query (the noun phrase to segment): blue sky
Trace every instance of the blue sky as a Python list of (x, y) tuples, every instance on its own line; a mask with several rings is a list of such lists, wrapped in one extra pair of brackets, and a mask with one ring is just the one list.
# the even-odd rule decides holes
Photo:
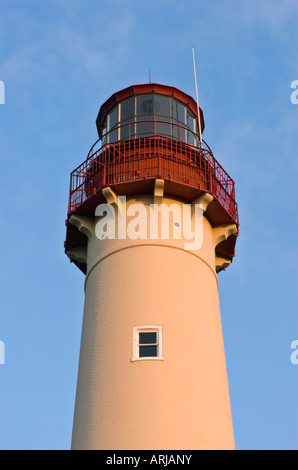
[(291, 342), (298, 339), (297, 290), (297, 188), (298, 106), (291, 103), (291, 82), (298, 79), (298, 4), (296, 0), (215, 0), (211, 1), (143, 0), (84, 0), (0, 0), (0, 79), (5, 83), (5, 105), (0, 105), (1, 206), (1, 280), (0, 339), (5, 345), (5, 365), (0, 365), (0, 449), (70, 449), (71, 435), (84, 298), (82, 273), (69, 263), (63, 248), (70, 172), (84, 160), (90, 147), (97, 138), (95, 121), (100, 105), (113, 93), (129, 85), (148, 82), (148, 70), (150, 65), (152, 81), (177, 87), (195, 97), (191, 47), (195, 46), (200, 103), (203, 108), (206, 126), (204, 137), (219, 161), (236, 182), (236, 194), (239, 205), (240, 229), (235, 260), (230, 268), (219, 275), (221, 308), (236, 446), (240, 449), (298, 449), (297, 399), (298, 385), (298, 367), (290, 363)]

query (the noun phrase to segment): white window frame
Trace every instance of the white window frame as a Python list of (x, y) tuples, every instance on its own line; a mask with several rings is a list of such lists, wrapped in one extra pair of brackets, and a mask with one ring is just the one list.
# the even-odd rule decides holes
[[(149, 360), (164, 360), (163, 354), (162, 331), (162, 326), (154, 326), (141, 326), (133, 327), (133, 356), (131, 360), (132, 362), (136, 361)], [(156, 332), (157, 336), (157, 356), (143, 357), (139, 357), (139, 347), (140, 349), (139, 340), (139, 334), (147, 332)]]

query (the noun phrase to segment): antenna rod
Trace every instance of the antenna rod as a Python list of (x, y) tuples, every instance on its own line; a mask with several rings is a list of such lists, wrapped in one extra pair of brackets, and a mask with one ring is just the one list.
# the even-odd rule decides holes
[(195, 84), (196, 92), (197, 108), (198, 118), (199, 130), (200, 144), (200, 148), (202, 148), (202, 137), (201, 122), (200, 111), (198, 95), (197, 80), (196, 71), (195, 60), (194, 47), (192, 47), (193, 59), (194, 72)]
[(151, 71), (149, 66), (149, 82), (151, 85)]

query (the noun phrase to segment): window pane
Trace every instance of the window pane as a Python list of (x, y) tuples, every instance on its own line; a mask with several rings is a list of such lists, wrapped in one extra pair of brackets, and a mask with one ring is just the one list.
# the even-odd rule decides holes
[(141, 95), (137, 96), (137, 104), (136, 113), (137, 115), (141, 115), (152, 114), (153, 112), (153, 97), (150, 93), (145, 95)]
[(156, 344), (157, 342), (157, 333), (155, 332), (141, 332), (143, 333), (139, 333), (139, 344)]
[(186, 124), (185, 120), (186, 118), (185, 114), (186, 107), (180, 102), (174, 99), (173, 102), (173, 118), (178, 121), (184, 124)]
[(190, 130), (194, 131), (194, 125), (195, 119), (193, 115), (188, 112), (188, 126)]
[(138, 116), (136, 121), (152, 121), (150, 122), (137, 122), (136, 129), (136, 137), (139, 138), (147, 136), (152, 136), (154, 133), (154, 129), (153, 116), (152, 114), (148, 114), (146, 115)]
[(108, 134), (108, 142), (110, 143), (114, 143), (118, 141), (118, 131), (117, 129), (112, 131)]
[(173, 138), (183, 142), (186, 142), (186, 131), (183, 126), (185, 126), (182, 124), (174, 121), (173, 124)]
[(157, 357), (157, 346), (140, 346), (139, 349), (139, 357)]
[(118, 104), (109, 114), (110, 118), (109, 121), (109, 130), (113, 129), (117, 124), (118, 122)]
[(124, 121), (134, 116), (134, 97), (131, 97), (121, 102), (121, 121)]
[(173, 121), (173, 138), (179, 140), (180, 129), (179, 129), (177, 121)]
[[(169, 124), (162, 122), (156, 122), (156, 134), (170, 138), (172, 137), (172, 126), (169, 122)], [(161, 116), (161, 120), (170, 120), (170, 118), (162, 117)]]
[(171, 116), (171, 97), (169, 97), (161, 95), (155, 95), (154, 98), (154, 104), (155, 108), (154, 112), (159, 115), (166, 116)]
[(128, 122), (121, 122), (120, 133), (120, 139), (123, 140), (127, 140), (131, 138), (134, 138), (135, 128), (135, 123), (131, 121), (126, 121)]
[(102, 144), (104, 145), (106, 142), (107, 125), (107, 120), (105, 118), (102, 130)]
[(195, 137), (193, 133), (192, 132), (188, 132), (188, 136), (187, 143), (192, 146), (196, 145), (195, 144)]

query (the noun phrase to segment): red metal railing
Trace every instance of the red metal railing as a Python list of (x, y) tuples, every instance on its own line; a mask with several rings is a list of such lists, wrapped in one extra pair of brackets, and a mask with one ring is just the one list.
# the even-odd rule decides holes
[[(211, 150), (207, 144), (203, 141), (203, 148), (199, 148), (199, 136), (183, 126), (165, 121), (140, 121), (131, 123), (122, 124), (105, 135), (93, 145), (85, 161), (71, 173), (69, 208), (69, 213), (73, 211), (105, 186), (138, 181), (146, 179), (162, 178), (211, 193), (230, 215), (237, 224), (238, 222), (238, 209), (235, 200), (235, 185), (233, 181), (214, 157)], [(137, 126), (143, 123), (147, 126), (152, 124), (153, 136), (150, 129), (142, 134), (138, 131)], [(169, 135), (160, 132), (161, 124), (165, 124)], [(124, 133), (127, 139), (119, 140)]]

